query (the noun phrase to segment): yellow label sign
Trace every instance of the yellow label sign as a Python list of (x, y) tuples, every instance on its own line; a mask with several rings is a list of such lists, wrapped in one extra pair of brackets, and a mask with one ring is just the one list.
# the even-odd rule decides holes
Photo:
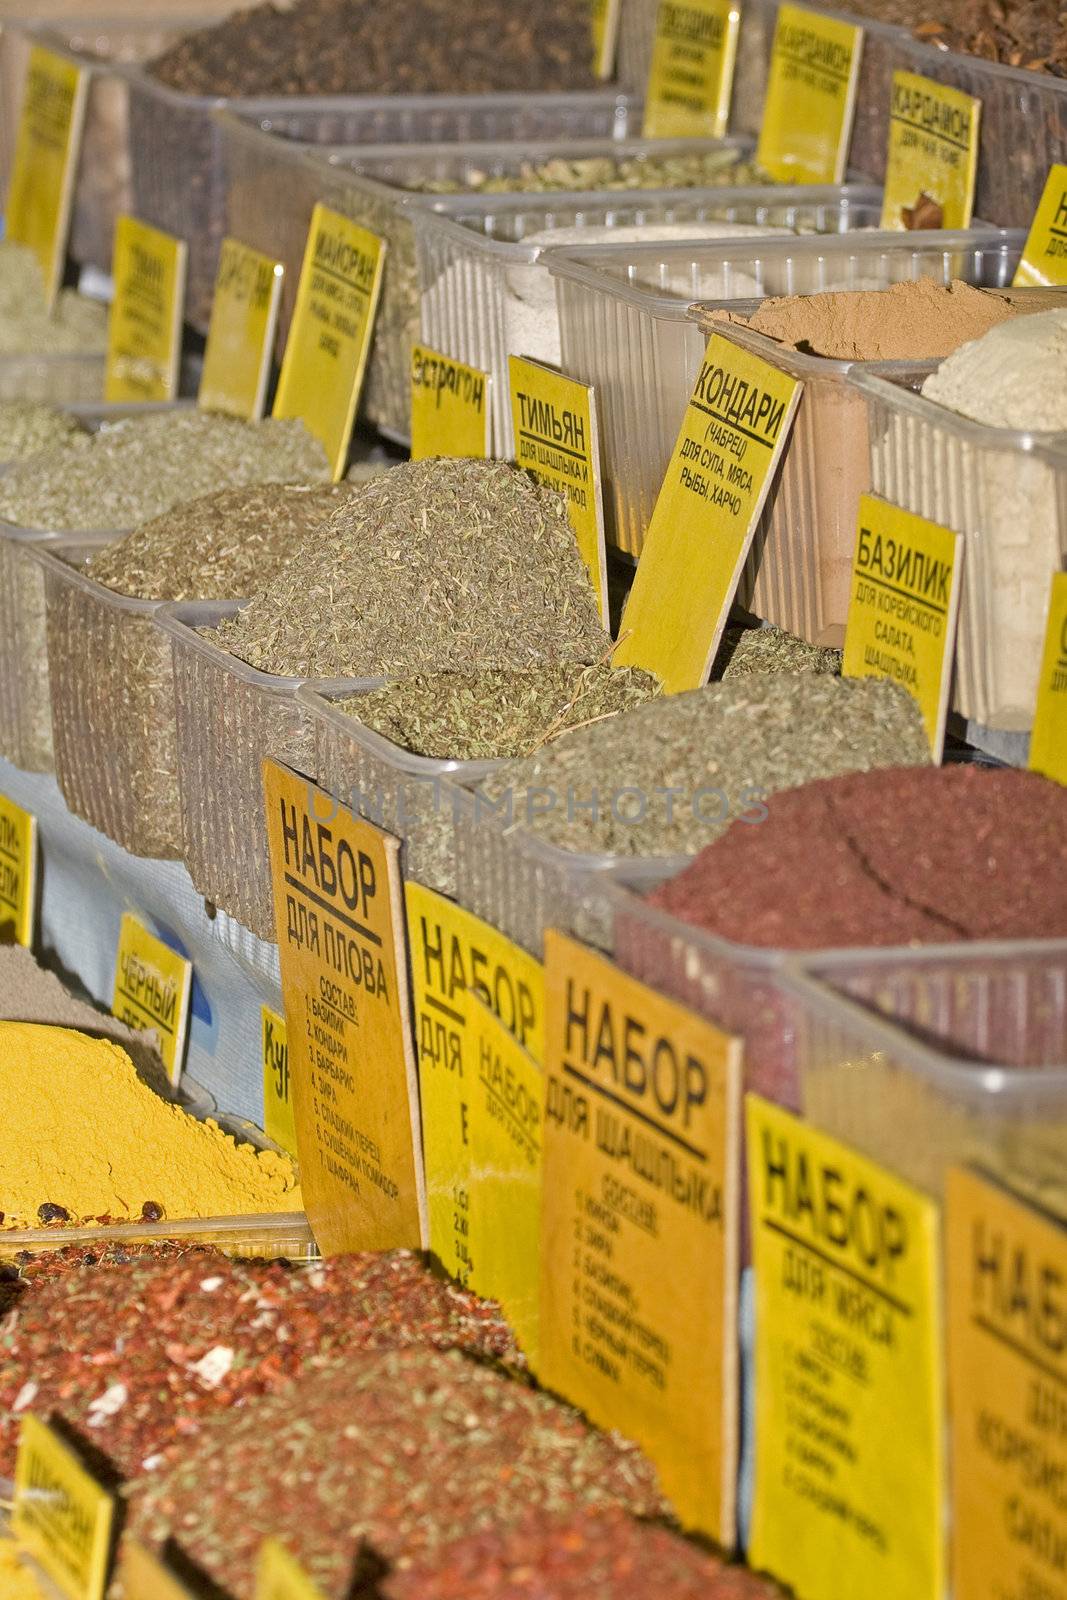
[(297, 1144), (307, 1215), (324, 1256), (364, 1250), (423, 1247), (425, 1199), (416, 1153), (420, 1147), (418, 1098), (410, 1021), (398, 841), (355, 816), (307, 780), (268, 759), (263, 767), (277, 934), (287, 1028)]
[(919, 705), (935, 762), (941, 760), (954, 656), (962, 564), (961, 535), (870, 494), (861, 495), (842, 673), (853, 678), (885, 678), (903, 685)]
[(0, 943), (13, 942), (29, 948), (33, 945), (37, 898), (37, 824), (35, 816), (0, 794)]
[(63, 277), (74, 182), (78, 164), (86, 98), (86, 76), (76, 65), (36, 45), (31, 49), (8, 194), (5, 223), (7, 237), (32, 249), (39, 262), (48, 305), (53, 303)]
[(128, 1539), (124, 1542), (120, 1572), (124, 1600), (194, 1600), (193, 1592), (164, 1562), (161, 1558), (136, 1541)]
[(344, 477), (350, 440), (364, 377), (379, 297), (386, 246), (383, 240), (320, 203), (314, 208), (303, 260), (293, 318), (284, 355), (273, 412), (276, 417), (299, 417), (322, 443), (331, 462), (335, 482)]
[(943, 1536), (944, 1419), (937, 1207), (896, 1177), (782, 1109), (751, 1095), (746, 1097), (748, 1166), (755, 1280), (755, 1471), (749, 1562), (790, 1586), (804, 1600), (853, 1600), (862, 1593), (883, 1600), (939, 1600), (945, 1591)]
[(272, 1537), (265, 1540), (261, 1548), (256, 1581), (255, 1600), (323, 1600), (322, 1592), (280, 1542)]
[(595, 952), (551, 929), (546, 934), (546, 1093), (542, 1211), (540, 1380), (582, 1408), (599, 1425), (619, 1429), (639, 1442), (655, 1463), (665, 1492), (684, 1524), (732, 1547), (736, 1480), (736, 1305), (741, 1042), (629, 976)]
[(689, 690), (706, 683), (760, 514), (792, 426), (801, 384), (720, 335), (711, 338), (650, 523), (613, 658), (616, 665), (637, 665), (659, 676), (668, 692)]
[(660, 0), (657, 17), (642, 129), (643, 138), (723, 137), (727, 126), (741, 12), (734, 0)]
[(412, 347), (411, 386), (412, 390), (411, 457), (416, 460), (437, 456), (487, 458), (489, 450), (489, 398), (490, 376), (459, 361), (417, 344)]
[(38, 1417), (28, 1413), (22, 1420), (15, 1470), (14, 1501), (11, 1524), (16, 1539), (71, 1600), (102, 1600), (108, 1575), (114, 1507), (114, 1497), (91, 1475), (71, 1446)]
[(110, 313), (104, 399), (116, 403), (170, 401), (177, 397), (187, 250), (184, 242), (125, 215), (116, 222), (113, 268), (115, 291)]
[(297, 1152), (286, 1024), (285, 1019), (268, 1007), (263, 1005), (261, 1015), (261, 1037), (264, 1109), (264, 1129), (270, 1139), (296, 1157)]
[(599, 80), (608, 80), (614, 76), (622, 0), (592, 0), (592, 28), (594, 71)]
[(228, 237), (222, 244), (198, 398), (199, 407), (249, 420), (261, 418), (271, 369), (284, 267), (276, 261)]
[(1014, 275), (1013, 284), (1017, 286), (1067, 286), (1067, 165), (1055, 164), (1050, 167), (1044, 191), (1034, 216), (1021, 259)]
[(851, 135), (863, 37), (862, 28), (792, 5), (779, 5), (762, 123), (756, 154), (756, 163), (777, 181), (795, 184), (839, 184), (844, 178)]
[(1067, 785), (1067, 572), (1058, 572), (1052, 578), (1048, 617), (1036, 708), (1029, 749), (1029, 765), (1031, 769)]
[(970, 225), (976, 180), (981, 102), (963, 92), (915, 74), (896, 71), (892, 81), (888, 150), (881, 225), (882, 229), (965, 229)]
[(992, 1183), (965, 1170), (948, 1174), (946, 1202), (946, 1270), (952, 1476), (952, 1583), (955, 1600), (1022, 1599), (1063, 1600), (1067, 1593), (1063, 1553), (1067, 1546), (1067, 1508), (1061, 1487), (1067, 1477), (1065, 1406), (1067, 1383), (1064, 1286), (1067, 1281), (1067, 1230)]
[(429, 888), (410, 882), (405, 886), (418, 1059), (431, 1250), (463, 1285), (502, 1304), (532, 1363), (536, 1349), (543, 1033), (543, 970), (540, 963), (494, 928)]
[(512, 355), (508, 357), (511, 406), (517, 465), (530, 471), (535, 478), (564, 496), (580, 550), (598, 599), (601, 617), (606, 624), (608, 616), (607, 578), (598, 426), (594, 390), (542, 364)]
[(133, 1028), (156, 1030), (160, 1053), (172, 1083), (176, 1085), (180, 1077), (183, 1063), (192, 979), (192, 963), (146, 929), (136, 916), (127, 912), (122, 916), (113, 991), (112, 1013)]

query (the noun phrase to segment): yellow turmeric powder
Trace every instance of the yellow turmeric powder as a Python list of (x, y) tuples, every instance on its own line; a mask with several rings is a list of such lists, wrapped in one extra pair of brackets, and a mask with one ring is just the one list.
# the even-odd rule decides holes
[(303, 1204), (294, 1166), (287, 1156), (238, 1144), (212, 1121), (200, 1122), (158, 1095), (139, 1079), (129, 1055), (116, 1044), (63, 1028), (33, 1024), (0, 1023), (0, 1228), (38, 1227), (40, 1207), (61, 1207), (73, 1224), (105, 1218), (140, 1221), (145, 1205), (159, 1207), (170, 1220), (302, 1210)]
[(4, 1600), (48, 1600), (45, 1588), (21, 1554), (11, 1538), (0, 1536), (0, 1593)]

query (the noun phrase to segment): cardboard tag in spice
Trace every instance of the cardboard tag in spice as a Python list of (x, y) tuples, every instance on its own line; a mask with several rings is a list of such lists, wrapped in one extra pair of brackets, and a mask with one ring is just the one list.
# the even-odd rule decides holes
[(638, 1440), (656, 1465), (665, 1492), (685, 1525), (732, 1547), (735, 1529), (737, 1371), (736, 1319), (741, 1043), (558, 931), (546, 932), (545, 1116), (542, 1205), (540, 1379), (604, 1425)]
[(14, 1536), (70, 1600), (103, 1600), (108, 1574), (115, 1503), (113, 1495), (98, 1482), (66, 1440), (34, 1414), (26, 1414), (22, 1420), (15, 1468), (14, 1495), (11, 1525)]
[(1013, 278), (1014, 286), (1067, 286), (1067, 164), (1054, 164), (1050, 168), (1043, 194), (1036, 210), (1021, 258)]
[(755, 162), (777, 181), (795, 184), (840, 184), (844, 179), (850, 142), (863, 41), (863, 28), (800, 7), (783, 4), (778, 9), (763, 116)]
[(883, 1600), (939, 1600), (945, 1591), (942, 1337), (938, 1256), (939, 1220), (936, 1204), (901, 1180), (814, 1127), (752, 1094), (746, 1097), (748, 1172), (755, 1280), (755, 1472), (748, 1561), (801, 1594), (843, 1600), (867, 1593)]
[(268, 1137), (295, 1157), (297, 1153), (288, 1045), (285, 1018), (263, 1005), (261, 1013), (261, 1040), (263, 1073), (264, 1129)]
[(0, 794), (0, 943), (12, 942), (31, 948), (33, 943), (37, 908), (37, 822), (35, 816)]
[(952, 1483), (952, 1575), (955, 1600), (1040, 1596), (1060, 1600), (1064, 1595), (1064, 1552), (1067, 1547), (1067, 1513), (1061, 1487), (1067, 1466), (1067, 1343), (1064, 1336), (1064, 1285), (1067, 1281), (1067, 1228), (976, 1173), (955, 1169), (948, 1174), (946, 1200), (946, 1277)]
[(881, 224), (882, 229), (965, 229), (970, 226), (976, 180), (981, 102), (961, 91), (912, 73), (895, 71), (892, 80), (888, 149)]
[(592, 29), (594, 72), (599, 80), (608, 80), (614, 77), (622, 0), (592, 0)]
[(1067, 785), (1067, 571), (1053, 574), (1037, 702), (1029, 749), (1029, 769)]
[(350, 812), (312, 783), (269, 759), (263, 767), (276, 922), (287, 1029), (298, 1156), (307, 1215), (323, 1255), (425, 1246), (425, 1195), (421, 1169), (419, 1105), (410, 1017), (398, 841)]
[(411, 389), (411, 459), (416, 460), (439, 456), (466, 457), (484, 459), (488, 456), (490, 417), (489, 400), (490, 376), (459, 361), (416, 343), (412, 348)]
[(32, 249), (39, 262), (48, 306), (52, 307), (63, 278), (73, 192), (83, 130), (87, 88), (87, 75), (73, 63), (37, 45), (30, 50), (24, 98), (20, 115), (6, 208), (5, 225), (7, 237)]
[(733, 0), (659, 0), (642, 130), (643, 138), (721, 137), (726, 134), (740, 22), (740, 8)]
[(184, 242), (128, 216), (120, 216), (116, 224), (113, 261), (114, 297), (110, 311), (104, 400), (114, 403), (171, 401), (177, 398), (187, 249)]
[(711, 337), (654, 510), (623, 619), (613, 664), (639, 666), (659, 676), (668, 692), (686, 691), (706, 683), (764, 503), (790, 432), (802, 387), (799, 382), (720, 335)]
[(598, 421), (594, 389), (540, 363), (512, 355), (508, 357), (511, 407), (517, 465), (529, 471), (538, 481), (562, 494), (567, 502), (570, 521), (597, 597), (601, 618), (606, 623), (608, 616), (607, 577)]
[(941, 761), (954, 659), (964, 542), (959, 534), (875, 496), (864, 493), (861, 497), (842, 670), (843, 676), (855, 678), (885, 678), (903, 685), (919, 705), (935, 762)]
[(222, 243), (198, 399), (199, 408), (227, 414), (248, 421), (262, 418), (274, 351), (279, 303), (284, 273), (283, 264), (228, 237)]
[(141, 1029), (156, 1029), (160, 1054), (173, 1086), (178, 1084), (184, 1056), (192, 978), (192, 963), (150, 932), (131, 912), (123, 913), (117, 953), (112, 1006), (113, 1014), (128, 1025)]
[(422, 1116), (431, 1250), (462, 1285), (502, 1303), (530, 1358), (536, 1330), (537, 1262), (537, 1218), (539, 1214), (541, 1070), (543, 1051), (543, 969), (540, 962), (481, 919), (429, 888), (409, 882), (405, 887)]
[(324, 1600), (321, 1591), (295, 1559), (276, 1538), (268, 1537), (262, 1545), (257, 1570), (255, 1600)]
[(332, 464), (334, 482), (343, 478), (378, 305), (386, 246), (384, 241), (348, 219), (317, 202), (313, 212), (301, 270), (294, 311), (273, 408), (274, 417), (299, 417), (323, 445)]
[(138, 1542), (128, 1539), (124, 1542), (120, 1573), (125, 1600), (196, 1600), (193, 1592), (157, 1555)]

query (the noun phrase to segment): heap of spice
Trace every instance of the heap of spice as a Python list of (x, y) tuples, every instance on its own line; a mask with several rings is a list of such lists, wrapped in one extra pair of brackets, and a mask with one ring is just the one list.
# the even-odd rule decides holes
[(909, 28), (922, 41), (947, 50), (956, 50), (1008, 65), (1048, 72), (1059, 77), (1067, 76), (1067, 45), (1061, 0), (939, 0), (934, 12), (926, 0), (859, 0), (853, 9), (859, 13)]
[(36, 254), (26, 246), (7, 240), (0, 242), (0, 355), (104, 354), (107, 346), (107, 308), (103, 303), (86, 298), (70, 290), (61, 290), (51, 312), (46, 305), (43, 280)]
[(213, 635), (217, 643), (251, 665), (274, 674), (326, 679), (408, 676), (431, 670), (468, 670), (556, 662), (590, 663), (603, 658), (609, 645), (562, 497), (534, 483), (527, 474), (504, 462), (438, 458), (399, 465), (357, 490), (303, 547), (294, 561)]
[(553, 91), (594, 88), (588, 10), (570, 0), (529, 0), (519, 8), (510, 0), (390, 0), (387, 20), (377, 0), (297, 0), (291, 5), (263, 4), (238, 12), (217, 25), (191, 33), (157, 59), (149, 68), (157, 79), (173, 88), (199, 95), (256, 96), (464, 93)]
[(36, 1572), (11, 1538), (0, 1534), (0, 1591), (6, 1600), (49, 1600), (55, 1593), (54, 1589), (47, 1592)]
[(637, 668), (613, 669), (604, 661), (590, 666), (559, 665), (518, 671), (492, 669), (471, 673), (442, 672), (419, 675), (340, 702), (346, 712), (399, 746), (422, 756), (446, 760), (480, 761), (524, 757), (570, 728), (587, 725), (618, 715), (657, 696), (660, 684), (653, 676)]
[(63, 444), (15, 466), (0, 479), (0, 518), (22, 526), (60, 531), (131, 528), (184, 501), (224, 488), (266, 482), (326, 482), (330, 475), (325, 452), (300, 421), (271, 419), (248, 423), (189, 408), (129, 418), (98, 430), (88, 447), (75, 452)]
[(363, 1544), (398, 1567), (431, 1562), (455, 1538), (516, 1524), (528, 1515), (553, 1516), (618, 1505), (637, 1515), (666, 1515), (653, 1469), (633, 1445), (590, 1429), (573, 1410), (460, 1354), (410, 1349), (352, 1355), (307, 1373), (283, 1390), (209, 1419), (170, 1469), (132, 1484), (128, 1531), (154, 1545), (173, 1534), (206, 1575), (238, 1600), (253, 1600), (255, 1562), (264, 1535), (279, 1536), (328, 1600), (343, 1600), (350, 1594), (354, 1559)]
[(302, 1210), (302, 1200), (293, 1164), (287, 1156), (236, 1142), (211, 1121), (201, 1122), (162, 1098), (140, 1079), (128, 1054), (113, 1042), (46, 1025), (0, 1022), (0, 1211), (5, 1229), (27, 1229), (52, 1221), (78, 1223), (140, 1220), (146, 1211), (174, 1219)]
[(0, 404), (0, 464), (20, 460), (57, 445), (84, 447), (89, 443), (89, 434), (73, 416), (48, 404), (28, 401), (7, 401)]
[(621, 156), (553, 157), (541, 162), (523, 161), (516, 172), (496, 174), (490, 171), (467, 171), (462, 179), (432, 178), (405, 184), (406, 188), (426, 193), (448, 194), (470, 192), (490, 194), (641, 190), (762, 185), (771, 181), (753, 161), (742, 158), (740, 150), (730, 145), (703, 150), (681, 151), (668, 155), (645, 154)]
[(805, 672), (820, 675), (840, 675), (842, 652), (837, 649), (814, 645), (779, 627), (773, 625), (761, 627), (728, 626), (711, 675), (717, 679)]
[(479, 1299), (429, 1272), (413, 1252), (364, 1253), (297, 1268), (281, 1262), (237, 1262), (214, 1250), (164, 1245), (128, 1259), (129, 1246), (89, 1251), (82, 1247), (37, 1257), (24, 1271), (30, 1274), (0, 1332), (0, 1475), (13, 1471), (21, 1415), (31, 1409), (43, 1414), (55, 1408), (106, 1453), (124, 1477), (156, 1472), (180, 1459), (185, 1443), (213, 1415), (283, 1388), (319, 1363), (365, 1351), (406, 1348), (456, 1349), (522, 1374), (524, 1362), (496, 1305)]
[(694, 854), (734, 822), (755, 833), (765, 797), (821, 777), (896, 765), (929, 763), (929, 747), (917, 705), (901, 687), (879, 680), (854, 680), (813, 673), (742, 676), (632, 710), (623, 723), (601, 722), (563, 735), (533, 756), (497, 769), (481, 785), (495, 813), (567, 850), (647, 857)]

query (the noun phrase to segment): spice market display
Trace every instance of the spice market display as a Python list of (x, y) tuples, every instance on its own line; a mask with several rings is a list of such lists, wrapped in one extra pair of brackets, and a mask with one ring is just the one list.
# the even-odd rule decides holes
[(0, 2), (0, 1600), (1067, 1600), (1067, 1301), (1067, 32), (1050, 3), (775, 0), (196, 0), (45, 3), (36, 17)]

